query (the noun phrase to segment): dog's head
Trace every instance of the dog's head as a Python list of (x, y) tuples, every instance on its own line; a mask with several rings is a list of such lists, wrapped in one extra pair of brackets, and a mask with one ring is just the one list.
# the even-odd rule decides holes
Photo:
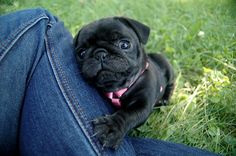
[(149, 36), (150, 28), (137, 21), (130, 19), (122, 17), (114, 17), (112, 18), (104, 18), (89, 24), (85, 26), (79, 31), (74, 40), (77, 58), (80, 65), (82, 74), (88, 81), (93, 83), (104, 92), (115, 91), (129, 86), (130, 82), (145, 68), (146, 60), (146, 55), (144, 52), (143, 45), (146, 44)]

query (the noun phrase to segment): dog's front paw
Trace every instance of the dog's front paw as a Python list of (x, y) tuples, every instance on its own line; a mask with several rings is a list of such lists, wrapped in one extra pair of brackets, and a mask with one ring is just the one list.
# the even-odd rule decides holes
[(123, 130), (121, 126), (117, 125), (120, 124), (116, 121), (115, 116), (109, 115), (101, 117), (100, 117), (94, 120), (93, 119), (94, 129), (94, 136), (96, 136), (99, 140), (102, 143), (103, 147), (108, 147), (112, 148), (117, 149), (121, 143), (122, 140), (124, 136), (125, 135)]

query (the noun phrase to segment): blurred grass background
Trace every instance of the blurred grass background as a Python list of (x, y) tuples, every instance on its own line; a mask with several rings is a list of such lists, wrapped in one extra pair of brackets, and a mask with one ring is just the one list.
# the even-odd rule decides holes
[(153, 112), (151, 116), (145, 124), (137, 129), (131, 132), (131, 135), (148, 137), (171, 141), (197, 147), (225, 155), (236, 155), (236, 50), (236, 0), (127, 0), (36, 0), (0, 0), (0, 14), (3, 14), (22, 9), (40, 7), (47, 9), (62, 20), (73, 35), (84, 25), (96, 19), (109, 16), (125, 16), (136, 19), (150, 26), (151, 30), (151, 34), (146, 49), (151, 52), (162, 52), (169, 58), (175, 69), (177, 77), (176, 90), (169, 105)]

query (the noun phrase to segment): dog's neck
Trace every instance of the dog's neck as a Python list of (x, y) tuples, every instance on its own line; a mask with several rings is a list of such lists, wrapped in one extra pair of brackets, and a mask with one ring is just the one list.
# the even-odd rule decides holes
[(136, 76), (132, 79), (128, 87), (120, 89), (120, 90), (113, 92), (111, 92), (105, 93), (105, 96), (109, 98), (114, 106), (118, 108), (121, 108), (122, 104), (121, 105), (120, 97), (132, 86), (145, 71), (149, 67), (149, 63), (147, 61), (145, 67), (137, 76)]

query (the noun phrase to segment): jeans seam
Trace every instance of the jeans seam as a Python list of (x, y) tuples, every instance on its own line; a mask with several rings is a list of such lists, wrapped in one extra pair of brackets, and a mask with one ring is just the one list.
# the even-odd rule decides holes
[(47, 16), (43, 15), (37, 17), (30, 20), (26, 25), (25, 23), (19, 26), (19, 28), (8, 36), (10, 37), (5, 40), (8, 42), (4, 43), (1, 43), (3, 48), (2, 52), (1, 50), (0, 53), (0, 63), (2, 60), (10, 50), (13, 46), (19, 39), (22, 35), (23, 36), (26, 31), (27, 31), (33, 26), (43, 19), (50, 19)]
[(50, 47), (50, 43), (48, 41), (49, 36), (46, 36), (45, 38), (47, 53), (53, 72), (59, 87), (65, 99), (67, 104), (70, 109), (76, 120), (80, 126), (84, 134), (88, 139), (95, 152), (97, 155), (101, 155), (101, 152), (98, 147), (93, 138), (91, 138), (89, 134), (91, 133), (92, 129), (92, 127), (87, 123), (89, 122), (88, 119), (84, 113), (83, 109), (78, 105), (79, 101), (73, 93), (73, 91), (69, 85), (68, 81), (61, 67), (60, 62), (55, 54), (53, 47)]

